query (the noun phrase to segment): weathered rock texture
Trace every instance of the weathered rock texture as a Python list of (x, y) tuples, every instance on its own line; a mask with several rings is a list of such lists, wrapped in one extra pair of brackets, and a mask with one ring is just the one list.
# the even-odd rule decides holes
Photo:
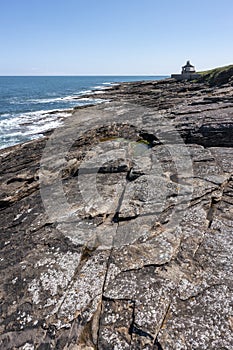
[(126, 83), (107, 90), (97, 96), (109, 99), (109, 103), (76, 110), (70, 120), (65, 121), (65, 127), (42, 139), (3, 150), (0, 155), (1, 194), (0, 199), (1, 244), (1, 298), (0, 349), (65, 349), (69, 350), (94, 349), (220, 350), (233, 349), (233, 287), (232, 283), (233, 217), (233, 87), (229, 84), (218, 87), (210, 87), (201, 83), (176, 83), (172, 79), (159, 82)]

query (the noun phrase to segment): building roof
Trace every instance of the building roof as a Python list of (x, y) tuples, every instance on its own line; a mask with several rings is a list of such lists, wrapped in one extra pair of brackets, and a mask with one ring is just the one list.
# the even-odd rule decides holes
[(182, 67), (193, 67), (195, 66), (191, 65), (189, 60), (188, 60), (185, 66)]

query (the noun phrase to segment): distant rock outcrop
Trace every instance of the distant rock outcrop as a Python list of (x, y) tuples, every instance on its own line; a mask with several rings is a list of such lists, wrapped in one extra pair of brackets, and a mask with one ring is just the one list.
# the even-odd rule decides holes
[(232, 288), (233, 223), (233, 87), (221, 72), (216, 78), (217, 87), (210, 76), (208, 83), (178, 82), (172, 80), (126, 83), (113, 87), (97, 95), (110, 101), (99, 105), (75, 110), (71, 118), (65, 121), (63, 127), (39, 140), (2, 150), (0, 154), (1, 292), (0, 348), (28, 350), (63, 349), (69, 350), (94, 349), (212, 350), (233, 348)]

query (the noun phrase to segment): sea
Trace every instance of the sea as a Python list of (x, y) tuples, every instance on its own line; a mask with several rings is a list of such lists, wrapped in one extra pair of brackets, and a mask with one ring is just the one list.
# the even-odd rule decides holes
[[(0, 149), (1, 149), (41, 137), (43, 133), (59, 126), (65, 118), (71, 114), (74, 107), (104, 102), (97, 97), (99, 92), (103, 92), (109, 86), (123, 82), (129, 82), (145, 80), (159, 80), (165, 78), (164, 76), (23, 76), (0, 76)], [(88, 94), (88, 97), (84, 96)]]

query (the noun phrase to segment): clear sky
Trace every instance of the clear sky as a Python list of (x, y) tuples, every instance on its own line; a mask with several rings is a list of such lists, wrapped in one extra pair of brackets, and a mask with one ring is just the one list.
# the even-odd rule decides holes
[(200, 70), (233, 63), (233, 0), (0, 0), (0, 75), (161, 75), (179, 72), (180, 68), (188, 59)]

